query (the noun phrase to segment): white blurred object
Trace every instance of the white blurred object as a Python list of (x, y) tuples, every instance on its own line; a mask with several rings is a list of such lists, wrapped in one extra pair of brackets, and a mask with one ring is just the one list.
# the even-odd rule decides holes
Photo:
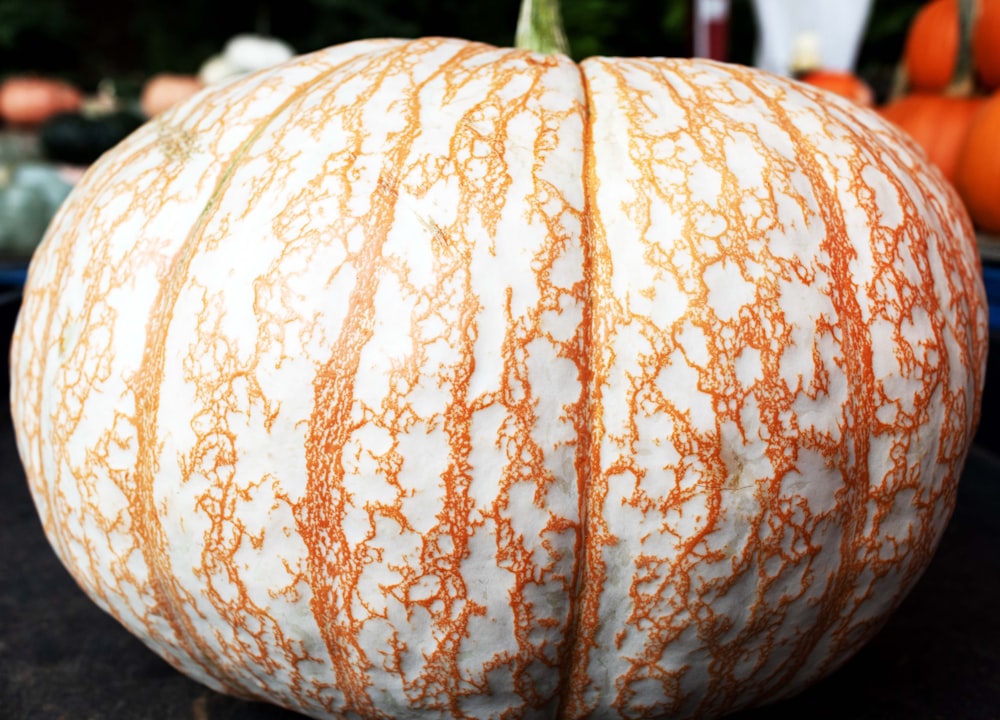
[(786, 76), (802, 69), (802, 64), (807, 61), (815, 68), (853, 73), (869, 16), (873, 0), (752, 0), (758, 26), (758, 39), (755, 63), (760, 68)]
[(293, 49), (286, 43), (278, 39), (253, 35), (237, 35), (228, 41), (223, 51), (223, 56), (234, 65), (248, 71), (254, 71), (276, 65), (291, 59), (294, 55)]
[(255, 71), (276, 65), (291, 59), (295, 53), (292, 47), (278, 39), (254, 35), (237, 35), (228, 41), (221, 54), (215, 55), (207, 59), (201, 67), (198, 74), (203, 83), (211, 85)]

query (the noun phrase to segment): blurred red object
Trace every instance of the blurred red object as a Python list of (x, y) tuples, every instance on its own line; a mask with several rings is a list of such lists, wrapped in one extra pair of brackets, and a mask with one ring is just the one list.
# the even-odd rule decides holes
[(728, 52), (730, 8), (730, 0), (692, 0), (692, 43), (694, 56), (723, 61), (727, 60)]

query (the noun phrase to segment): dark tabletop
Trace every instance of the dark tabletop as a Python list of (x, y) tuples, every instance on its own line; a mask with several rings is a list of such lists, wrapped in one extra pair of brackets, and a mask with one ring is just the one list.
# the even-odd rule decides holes
[[(838, 672), (793, 699), (738, 716), (739, 720), (896, 720), (1000, 720), (1000, 453), (1000, 398), (997, 360), (991, 360), (982, 424), (960, 486), (957, 508), (930, 568), (878, 636)], [(213, 720), (288, 719), (300, 716), (268, 706), (223, 697), (179, 675), (85, 597), (56, 559), (42, 533), (16, 453), (9, 414), (0, 410), (0, 720)], [(0, 338), (6, 348), (17, 302), (0, 298)], [(0, 389), (7, 398), (7, 367), (3, 362)]]

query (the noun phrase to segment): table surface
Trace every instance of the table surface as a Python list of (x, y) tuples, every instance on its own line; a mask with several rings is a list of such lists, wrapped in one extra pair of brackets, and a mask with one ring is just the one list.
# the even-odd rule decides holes
[[(221, 696), (183, 677), (143, 646), (85, 596), (56, 559), (42, 533), (16, 453), (9, 414), (0, 411), (0, 720), (240, 720), (289, 719), (301, 716), (262, 704)], [(1000, 535), (1000, 457), (992, 448), (1000, 449), (994, 424), (982, 425), (960, 485), (957, 508), (930, 568), (880, 633), (839, 671), (796, 697), (771, 706), (733, 716), (733, 720), (825, 720), (995, 720), (1000, 717)], [(12, 312), (0, 313), (0, 337), (8, 337)], [(988, 372), (986, 408), (998, 400)], [(6, 368), (4, 364), (0, 389), (6, 398)]]

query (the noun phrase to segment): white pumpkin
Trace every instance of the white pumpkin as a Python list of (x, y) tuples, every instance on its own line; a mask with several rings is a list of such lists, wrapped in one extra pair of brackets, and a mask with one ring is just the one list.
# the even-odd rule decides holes
[(877, 629), (922, 573), (948, 520), (979, 404), (987, 342), (986, 306), (970, 222), (953, 190), (907, 139), (874, 115), (806, 86), (748, 69), (703, 61), (599, 58), (583, 62), (447, 39), (365, 41), (331, 48), (201, 95), (162, 114), (94, 165), (63, 207), (32, 263), (12, 350), (12, 406), (21, 456), (48, 536), (59, 556), (90, 596), (173, 665), (217, 690), (274, 702), (319, 718), (710, 717), (789, 694), (838, 667)]

